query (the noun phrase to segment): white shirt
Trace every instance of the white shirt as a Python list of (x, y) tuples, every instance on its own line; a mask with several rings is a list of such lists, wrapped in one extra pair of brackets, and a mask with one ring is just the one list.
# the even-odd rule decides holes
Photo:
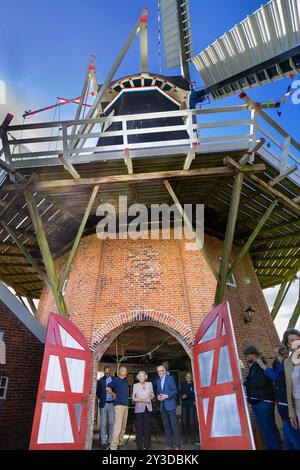
[(300, 399), (300, 363), (299, 365), (295, 365), (293, 366), (292, 377), (292, 395), (294, 399)]

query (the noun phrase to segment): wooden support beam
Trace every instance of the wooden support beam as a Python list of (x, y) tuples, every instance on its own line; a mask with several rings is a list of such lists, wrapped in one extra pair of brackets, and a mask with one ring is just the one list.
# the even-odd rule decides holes
[(25, 191), (24, 193), (32, 221), (37, 237), (44, 263), (47, 273), (52, 293), (54, 297), (58, 311), (62, 315), (68, 317), (67, 308), (62, 294), (59, 290), (59, 286), (53, 260), (48, 243), (46, 235), (40, 215), (34, 198), (32, 194), (28, 191)]
[(3, 221), (1, 223), (4, 228), (6, 231), (14, 241), (18, 247), (19, 249), (23, 254), (31, 265), (36, 271), (41, 280), (46, 283), (46, 285), (50, 286), (46, 275), (26, 248), (23, 244), (15, 235), (12, 229)]
[(223, 249), (223, 252), (220, 269), (220, 280), (217, 286), (214, 304), (216, 305), (220, 304), (223, 300), (226, 286), (228, 270), (229, 270), (230, 256), (231, 254), (234, 236), (238, 213), (241, 192), (243, 181), (243, 173), (238, 173), (235, 177), (228, 217), (226, 230)]
[(292, 315), (290, 319), (288, 324), (288, 328), (295, 328), (300, 315), (300, 299), (299, 299), (294, 310)]
[(148, 19), (147, 15), (144, 15), (140, 17), (140, 38), (141, 60), (141, 72), (143, 73), (147, 73), (148, 71), (148, 23)]
[(58, 156), (59, 161), (61, 162), (66, 171), (68, 171), (71, 176), (75, 179), (79, 179), (80, 177), (79, 173), (77, 171), (73, 165), (69, 162), (68, 157), (67, 155), (63, 153), (59, 153)]
[(247, 173), (249, 174), (245, 174), (245, 179), (252, 182), (253, 184), (261, 189), (263, 189), (267, 194), (271, 195), (277, 199), (278, 199), (286, 206), (295, 210), (298, 215), (300, 215), (300, 206), (293, 202), (293, 200), (286, 196), (281, 192), (274, 188), (273, 188), (267, 183), (253, 174)]
[(285, 241), (290, 240), (295, 238), (300, 239), (300, 232), (298, 231), (287, 235), (283, 234), (278, 236), (267, 238), (262, 239), (258, 239), (254, 242), (254, 246), (263, 245), (267, 243), (270, 243), (278, 241)]
[[(8, 210), (14, 205), (19, 196), (19, 192), (16, 192), (9, 200), (0, 212), (0, 220), (7, 211)], [(36, 176), (34, 173), (25, 183), (21, 183), (24, 190), (26, 190), (32, 183), (36, 178)], [(13, 184), (12, 186), (16, 188), (14, 189), (17, 189), (19, 185), (18, 184)]]
[(234, 273), (246, 254), (248, 253), (255, 239), (275, 208), (279, 201), (275, 200), (270, 206), (261, 218), (258, 223), (256, 227), (243, 247), (240, 252), (236, 259), (229, 270), (227, 277), (227, 281), (233, 273)]
[(127, 165), (128, 174), (133, 174), (133, 168), (132, 159), (131, 157), (129, 148), (125, 148), (124, 152), (124, 156), (126, 167)]
[(282, 283), (279, 290), (274, 303), (271, 313), (272, 320), (274, 321), (285, 299), (288, 292), (293, 281), (292, 279), (291, 281), (287, 282), (287, 281)]
[(59, 281), (58, 289), (61, 293), (64, 283), (68, 277), (70, 268), (76, 253), (87, 221), (93, 205), (95, 201), (99, 188), (99, 186), (95, 186), (90, 197), (89, 202), (87, 206), (81, 223), (79, 228), (74, 242), (71, 251), (69, 255), (65, 266), (63, 272)]
[(3, 149), (4, 149), (5, 161), (9, 166), (13, 168), (12, 156), (11, 154), (9, 142), (8, 143), (7, 129), (9, 125), (13, 118), (12, 114), (8, 113), (5, 118), (0, 127), (0, 136), (2, 141)]
[(28, 296), (26, 298), (33, 314), (35, 317), (37, 314), (37, 310), (32, 297)]
[(183, 170), (189, 170), (192, 162), (195, 159), (197, 147), (198, 143), (196, 142), (192, 145), (191, 146), (188, 155), (186, 156), (183, 168)]
[(195, 237), (196, 242), (206, 261), (208, 265), (215, 277), (218, 282), (219, 280), (219, 276), (215, 267), (209, 256), (203, 246), (196, 232), (193, 228), (192, 223), (181, 205), (171, 185), (168, 180), (164, 180), (164, 184), (176, 206), (186, 225), (193, 234)]
[(265, 139), (263, 138), (261, 138), (259, 142), (257, 142), (255, 146), (250, 150), (244, 153), (240, 159), (238, 163), (242, 166), (248, 163), (252, 157), (252, 155), (255, 155), (258, 150), (265, 144)]
[(280, 174), (268, 183), (271, 187), (273, 187), (287, 177), (298, 169), (297, 165), (295, 164), (288, 168), (284, 173)]
[(0, 160), (0, 168), (1, 168), (8, 173), (13, 175), (14, 176), (20, 180), (18, 181), (23, 181), (23, 183), (26, 179), (22, 174), (18, 172), (7, 163), (2, 160)]
[(271, 253), (284, 252), (287, 250), (298, 250), (300, 247), (300, 245), (298, 244), (296, 245), (290, 245), (279, 247), (266, 248), (258, 250), (251, 252), (251, 255), (255, 256), (257, 255), (261, 255), (265, 253)]
[(295, 308), (291, 317), (288, 324), (288, 328), (295, 328), (300, 315), (300, 279), (299, 282), (299, 289), (298, 300), (296, 304)]
[[(245, 168), (240, 166), (237, 162), (234, 162), (232, 167), (221, 166), (217, 167), (186, 170), (178, 170), (157, 172), (141, 173), (137, 173), (130, 175), (110, 175), (99, 177), (61, 180), (49, 181), (43, 181), (35, 182), (32, 186), (32, 190), (40, 192), (41, 191), (58, 190), (61, 188), (71, 188), (81, 186), (90, 186), (111, 184), (118, 183), (132, 183), (137, 184), (150, 181), (200, 177), (208, 178), (206, 177), (229, 176), (233, 175), (238, 171), (249, 174), (251, 173), (261, 172), (265, 170), (265, 165), (263, 164), (247, 165)], [(3, 186), (3, 189), (7, 191), (14, 191), (17, 189), (24, 190), (21, 184), (19, 185), (10, 185), (8, 184)], [(270, 191), (272, 189), (267, 185)]]

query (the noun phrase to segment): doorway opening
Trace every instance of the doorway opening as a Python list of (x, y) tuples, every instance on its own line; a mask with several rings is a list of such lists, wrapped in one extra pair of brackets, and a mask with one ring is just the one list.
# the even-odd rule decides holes
[[(194, 406), (194, 419), (195, 437), (194, 442), (185, 442), (186, 436), (183, 432), (182, 411), (182, 399), (180, 395), (181, 385), (184, 381), (187, 372), (192, 372), (191, 359), (179, 341), (169, 332), (152, 325), (136, 325), (120, 333), (110, 344), (102, 356), (98, 365), (98, 379), (103, 376), (104, 367), (111, 366), (112, 376), (117, 373), (118, 366), (123, 365), (127, 367), (129, 388), (129, 409), (125, 440), (126, 445), (124, 450), (134, 450), (136, 446), (136, 431), (134, 407), (132, 400), (132, 393), (133, 385), (137, 380), (138, 371), (145, 371), (148, 376), (148, 381), (152, 382), (155, 390), (157, 375), (156, 367), (164, 362), (167, 362), (168, 372), (174, 377), (178, 390), (176, 414), (181, 437), (182, 449), (192, 450), (199, 449), (199, 429), (196, 408)], [(154, 399), (153, 403), (151, 443), (152, 449), (162, 449), (166, 448), (162, 422), (160, 416), (159, 401)], [(99, 449), (101, 445), (99, 436), (100, 418), (98, 401), (96, 398), (95, 407), (93, 441), (93, 449)]]

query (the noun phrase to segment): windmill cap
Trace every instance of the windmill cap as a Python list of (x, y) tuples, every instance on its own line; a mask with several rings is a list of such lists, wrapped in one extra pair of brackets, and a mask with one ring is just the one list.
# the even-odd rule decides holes
[(259, 351), (258, 350), (255, 346), (251, 345), (247, 347), (244, 352), (245, 356), (250, 355), (248, 354), (252, 354), (259, 355)]

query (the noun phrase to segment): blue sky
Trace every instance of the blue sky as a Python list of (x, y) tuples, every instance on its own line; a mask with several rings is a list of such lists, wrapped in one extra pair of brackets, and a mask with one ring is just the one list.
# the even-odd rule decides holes
[[(96, 66), (98, 82), (102, 82), (123, 45), (144, 6), (150, 8), (149, 25), (149, 67), (152, 72), (159, 72), (157, 0), (115, 0), (108, 2), (104, 0), (12, 0), (1, 4), (0, 55), (0, 80), (4, 80), (7, 86), (7, 96), (8, 102), (5, 111), (11, 111), (16, 114), (15, 122), (19, 121), (21, 115), (24, 110), (38, 108), (55, 102), (57, 96), (71, 98), (79, 96), (90, 53), (96, 55)], [(196, 54), (229, 29), (261, 6), (261, 0), (213, 0), (190, 0), (194, 53)], [(299, 141), (300, 107), (288, 101), (282, 110), (282, 117), (278, 117), (275, 110), (270, 110), (271, 115)], [(249, 92), (250, 97), (262, 101), (284, 95), (291, 80), (285, 79), (278, 82)], [(131, 48), (118, 72), (118, 77), (139, 71), (139, 43), (138, 38)], [(295, 302), (295, 288), (288, 298), (279, 327), (280, 333), (287, 321), (287, 314)], [(63, 109), (64, 117), (74, 116), (75, 105), (69, 105)], [(202, 82), (195, 68), (191, 66), (192, 79), (201, 87)], [(222, 104), (242, 104), (238, 97), (224, 99)], [(40, 115), (41, 120), (53, 120), (53, 112)], [(163, 59), (163, 73), (173, 75), (180, 72), (175, 69), (167, 72)], [(266, 294), (271, 305), (275, 293), (274, 289)], [(4, 108), (0, 107), (0, 119), (4, 113)]]
[[(80, 94), (82, 82), (90, 54), (95, 54), (98, 80), (102, 81), (120, 50), (144, 6), (150, 8), (149, 25), (149, 62), (151, 71), (159, 72), (158, 44), (157, 0), (116, 0), (109, 2), (102, 0), (12, 0), (1, 5), (1, 17), (6, 20), (1, 22), (0, 37), (0, 79), (5, 80), (8, 90), (8, 97), (17, 102), (22, 110), (33, 109), (55, 102), (57, 96), (72, 98)], [(211, 42), (244, 18), (261, 6), (261, 0), (229, 0), (225, 2), (221, 0), (190, 0), (194, 50), (195, 55)], [(290, 80), (286, 79), (252, 91), (250, 95), (258, 101), (284, 95)], [(296, 138), (298, 132), (299, 108), (288, 101), (283, 110), (279, 123), (288, 129)], [(119, 70), (120, 77), (139, 70), (139, 43), (137, 38)], [(200, 87), (202, 83), (196, 69), (191, 66), (192, 77)], [(240, 103), (240, 98), (226, 98), (225, 103)], [(64, 113), (74, 113), (75, 104), (64, 108)], [(175, 74), (180, 71), (175, 69), (167, 72), (163, 60), (163, 72)], [(278, 116), (274, 110), (270, 112), (276, 120)], [(52, 114), (42, 119), (52, 119)]]

